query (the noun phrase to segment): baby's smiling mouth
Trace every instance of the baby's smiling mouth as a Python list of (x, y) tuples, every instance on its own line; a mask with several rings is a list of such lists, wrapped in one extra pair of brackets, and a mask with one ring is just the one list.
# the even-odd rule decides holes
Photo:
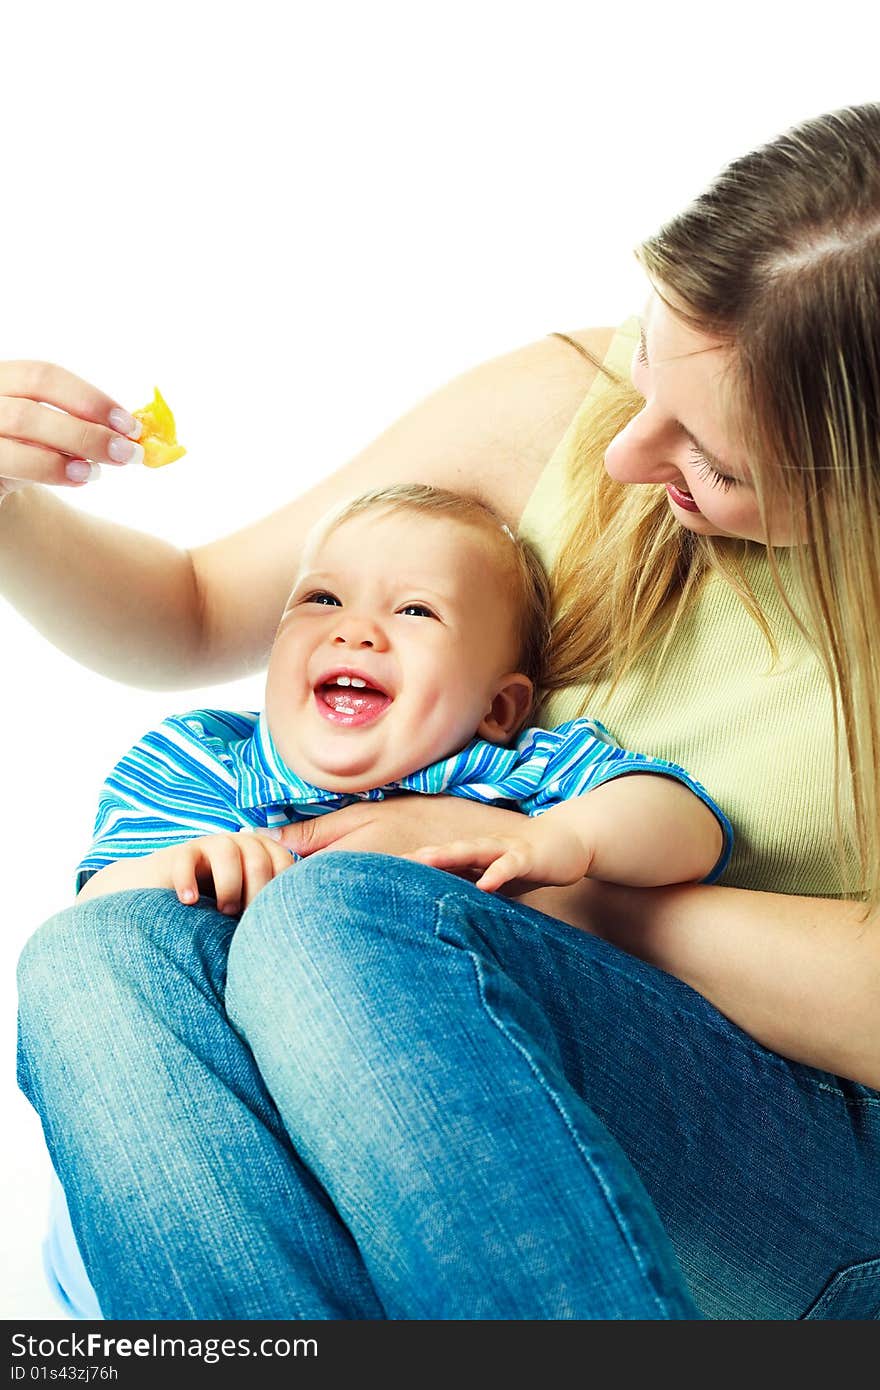
[(370, 681), (368, 677), (347, 672), (338, 672), (325, 677), (313, 687), (318, 712), (331, 723), (348, 727), (360, 727), (377, 720), (392, 703), (392, 697), (383, 689)]

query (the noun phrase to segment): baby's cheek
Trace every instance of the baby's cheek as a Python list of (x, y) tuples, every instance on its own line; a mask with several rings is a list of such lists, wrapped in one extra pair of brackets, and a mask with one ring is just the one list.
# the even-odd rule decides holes
[(446, 703), (444, 727), (447, 740), (452, 740), (457, 748), (461, 748), (477, 735), (478, 726), (489, 711), (491, 704), (490, 698), (482, 698), (473, 681), (462, 680), (454, 690), (447, 692), (449, 697)]

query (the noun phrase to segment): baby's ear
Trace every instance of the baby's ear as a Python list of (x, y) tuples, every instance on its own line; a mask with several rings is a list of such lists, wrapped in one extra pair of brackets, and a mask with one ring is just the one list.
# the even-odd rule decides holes
[(477, 728), (475, 736), (500, 745), (507, 744), (520, 729), (530, 712), (534, 696), (534, 687), (530, 678), (521, 673), (513, 673), (502, 677), (489, 710)]

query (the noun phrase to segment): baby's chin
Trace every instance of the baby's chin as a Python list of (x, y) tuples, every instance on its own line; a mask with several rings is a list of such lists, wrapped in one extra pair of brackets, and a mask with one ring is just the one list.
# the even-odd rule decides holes
[(291, 750), (291, 755), (282, 754), (291, 769), (313, 785), (330, 792), (352, 794), (363, 793), (398, 781), (413, 769), (411, 762), (401, 763), (399, 759), (369, 757), (354, 748), (333, 750), (329, 755), (306, 754), (303, 750)]
[(438, 737), (434, 730), (420, 730), (421, 738), (398, 733), (390, 726), (380, 729), (378, 723), (364, 729), (318, 731), (298, 729), (289, 738), (279, 731), (272, 735), (282, 759), (294, 772), (312, 785), (327, 791), (355, 795), (396, 783), (414, 772), (451, 756), (464, 745), (460, 741), (450, 748), (449, 738)]

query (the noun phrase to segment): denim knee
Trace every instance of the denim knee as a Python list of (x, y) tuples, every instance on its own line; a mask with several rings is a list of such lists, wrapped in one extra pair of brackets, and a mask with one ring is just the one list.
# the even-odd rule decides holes
[(280, 968), (291, 986), (318, 971), (332, 989), (344, 994), (352, 970), (369, 975), (378, 990), (394, 966), (394, 942), (437, 944), (434, 931), (438, 900), (455, 881), (439, 870), (386, 855), (368, 852), (328, 852), (305, 859), (269, 883), (242, 916), (230, 948), (227, 1000), (231, 1018), (259, 1011), (261, 998), (271, 989)]
[[(73, 989), (94, 995), (96, 980), (108, 971), (133, 976), (150, 973), (143, 947), (146, 942), (165, 952), (175, 943), (175, 950), (191, 948), (196, 958), (202, 956), (199, 927), (205, 915), (196, 908), (182, 906), (170, 889), (134, 889), (71, 905), (46, 921), (27, 942), (19, 959), (18, 974), (20, 997), (25, 1000), (36, 995), (42, 998), (59, 990), (67, 997)], [(185, 930), (187, 923), (194, 931)]]
[(321, 853), (305, 859), (271, 881), (242, 916), (236, 935), (236, 956), (244, 942), (275, 942), (279, 935), (292, 947), (307, 948), (312, 937), (324, 950), (332, 940), (344, 948), (353, 941), (362, 950), (366, 936), (387, 939), (401, 932), (410, 940), (414, 933), (430, 938), (433, 934), (436, 905), (444, 890), (457, 882), (440, 870), (384, 854), (348, 851)]
[(56, 914), (39, 927), (26, 943), (18, 961), (17, 974), (19, 1013), (18, 1083), (25, 1093), (34, 1102), (32, 1063), (39, 1070), (39, 1055), (46, 1043), (64, 1049), (66, 1035), (76, 1030), (81, 1037), (92, 1011), (85, 1006), (88, 993), (100, 999), (104, 969), (101, 958), (106, 956), (107, 945), (97, 901), (72, 906)]
[(223, 992), (227, 946), (235, 924), (215, 911), (181, 905), (172, 890), (138, 888), (74, 904), (51, 917), (29, 938), (18, 961), (19, 1027), (19, 1082), (29, 1095), (27, 1057), (41, 1048), (41, 1039), (63, 1053), (68, 1040), (81, 1053), (100, 1012), (105, 1014), (111, 999), (123, 991), (151, 997), (163, 992), (163, 965), (170, 961), (207, 992)]

